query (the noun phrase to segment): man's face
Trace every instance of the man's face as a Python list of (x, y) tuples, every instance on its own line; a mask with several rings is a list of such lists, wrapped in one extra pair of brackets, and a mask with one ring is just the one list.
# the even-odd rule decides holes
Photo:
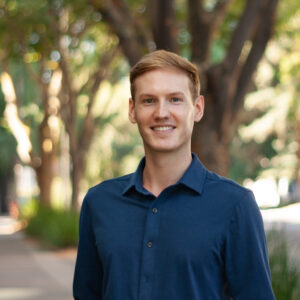
[(202, 95), (193, 101), (190, 89), (190, 78), (183, 72), (174, 68), (165, 68), (163, 69), (156, 69), (148, 72), (136, 78), (135, 83), (135, 100), (129, 99), (129, 118), (132, 123), (137, 123), (139, 131), (143, 140), (146, 153), (153, 152), (162, 152), (191, 151), (191, 139), (194, 122), (200, 120), (203, 114), (204, 102)]

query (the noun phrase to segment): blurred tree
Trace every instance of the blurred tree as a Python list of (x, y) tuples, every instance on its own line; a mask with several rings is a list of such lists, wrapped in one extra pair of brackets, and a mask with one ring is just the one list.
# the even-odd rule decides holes
[(61, 104), (61, 117), (65, 126), (69, 139), (69, 146), (72, 164), (71, 170), (72, 186), (72, 208), (78, 207), (79, 185), (80, 181), (84, 173), (85, 165), (85, 158), (93, 137), (96, 128), (102, 119), (102, 114), (96, 116), (93, 112), (93, 107), (97, 98), (97, 92), (102, 82), (109, 77), (113, 81), (117, 79), (121, 74), (118, 62), (118, 57), (117, 39), (108, 35), (105, 26), (99, 24), (100, 16), (96, 13), (82, 1), (72, 2), (64, 2), (64, 6), (52, 8), (51, 12), (53, 16), (51, 25), (52, 29), (55, 34), (55, 41), (54, 46), (59, 56), (58, 62), (62, 77), (62, 87), (58, 96)]
[[(19, 126), (18, 132), (22, 131), (29, 143), (27, 162), (35, 168), (43, 202), (50, 203), (50, 189), (54, 173), (54, 159), (57, 152), (57, 144), (61, 129), (59, 116), (63, 122), (64, 127), (68, 135), (68, 142), (71, 160), (72, 198), (72, 208), (78, 207), (79, 184), (85, 168), (85, 157), (90, 145), (95, 129), (101, 120), (101, 113), (94, 111), (94, 105), (97, 99), (97, 92), (102, 82), (109, 77), (114, 81), (123, 74), (120, 68), (116, 37), (107, 34), (106, 26), (100, 23), (101, 15), (95, 11), (83, 1), (25, 1), (14, 1), (8, 0), (1, 3), (0, 16), (0, 36), (2, 44), (0, 59), (3, 72), (2, 80), (7, 103), (14, 104), (14, 117)], [(35, 80), (35, 88), (38, 94), (38, 105), (42, 106), (40, 110), (43, 116), (39, 124), (39, 153), (32, 147), (31, 137), (26, 129), (26, 120), (22, 119), (20, 109), (22, 105), (21, 96), (17, 95), (18, 87), (17, 76), (13, 76), (10, 66), (12, 60), (17, 60), (19, 64), (27, 66), (27, 73)], [(15, 99), (9, 99), (13, 93)], [(27, 89), (25, 85), (23, 92)]]
[[(106, 107), (106, 113), (102, 119), (105, 123), (109, 120), (109, 125), (104, 127), (98, 128), (96, 134), (97, 138), (93, 142), (88, 155), (86, 179), (93, 185), (98, 183), (99, 179), (104, 180), (130, 173), (135, 170), (139, 161), (144, 154), (141, 139), (136, 127), (128, 121), (128, 106), (129, 83), (126, 77), (118, 83), (112, 86), (107, 84), (108, 89), (102, 89), (100, 93), (105, 91), (106, 97), (102, 97), (101, 103)], [(111, 101), (111, 99), (118, 99), (118, 101)], [(127, 94), (123, 91), (128, 91)]]
[[(30, 90), (33, 86), (28, 77), (28, 73), (24, 70), (8, 63), (8, 57), (2, 57), (2, 64), (3, 70), (1, 78), (2, 89), (5, 96), (6, 104), (6, 108), (4, 114), (8, 125), (15, 137), (18, 144), (17, 148), (19, 157), (23, 163), (28, 164), (36, 171), (37, 178), (40, 190), (40, 199), (46, 204), (50, 204), (50, 195), (51, 185), (53, 177), (55, 153), (55, 148), (54, 146), (57, 142), (57, 136), (50, 127), (50, 112), (47, 108), (48, 96), (47, 84), (45, 84), (41, 98), (39, 96), (28, 99), (28, 94), (20, 92), (25, 89)], [(18, 83), (16, 88), (14, 82)], [(41, 104), (42, 108), (38, 108)]]
[(276, 179), (285, 178), (292, 180), (299, 180), (300, 168), (300, 106), (299, 102), (300, 90), (300, 25), (299, 21), (300, 13), (300, 3), (294, 3), (281, 2), (279, 8), (274, 37), (268, 47), (264, 58), (259, 65), (255, 79), (255, 83), (259, 90), (248, 95), (245, 104), (245, 111), (242, 117), (244, 124), (239, 129), (239, 134), (233, 139), (232, 148), (232, 154), (234, 158), (231, 170), (231, 176), (239, 181), (248, 177), (253, 179), (258, 176), (270, 176)]
[(240, 113), (243, 107), (244, 97), (248, 90), (258, 63), (262, 57), (267, 44), (271, 36), (275, 18), (275, 13), (278, 0), (252, 0), (244, 1), (240, 0), (216, 1), (190, 0), (186, 3), (179, 0), (151, 1), (133, 0), (129, 1), (115, 0), (89, 0), (96, 10), (100, 12), (105, 22), (110, 25), (112, 32), (118, 36), (123, 52), (132, 66), (144, 54), (155, 49), (164, 49), (176, 52), (181, 52), (199, 67), (199, 73), (202, 86), (202, 92), (206, 99), (206, 112), (202, 121), (195, 126), (192, 143), (192, 149), (209, 168), (225, 175), (229, 168), (229, 145), (239, 123)]

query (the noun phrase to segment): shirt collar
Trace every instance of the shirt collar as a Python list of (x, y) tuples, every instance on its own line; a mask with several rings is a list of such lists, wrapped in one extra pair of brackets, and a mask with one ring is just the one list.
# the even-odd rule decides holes
[[(192, 152), (192, 161), (190, 165), (184, 174), (181, 178), (175, 185), (179, 185), (181, 184), (193, 190), (199, 194), (203, 193), (202, 192), (206, 175), (206, 169), (195, 154)], [(128, 184), (123, 191), (123, 195), (129, 191), (133, 187), (139, 192), (146, 195), (151, 194), (142, 186), (142, 174), (145, 164), (145, 156), (140, 162), (137, 169), (135, 173), (133, 173)]]
[(139, 192), (143, 194), (149, 194), (149, 192), (143, 187), (142, 182), (142, 178), (143, 170), (145, 166), (145, 157), (143, 157), (139, 164), (135, 173), (133, 173), (129, 181), (128, 186), (127, 184), (123, 192), (123, 196), (125, 194), (133, 187)]
[(192, 153), (192, 161), (189, 167), (181, 178), (178, 182), (177, 184), (181, 184), (195, 191), (199, 194), (201, 194), (203, 189), (207, 170), (206, 169), (200, 161), (196, 155), (196, 154)]

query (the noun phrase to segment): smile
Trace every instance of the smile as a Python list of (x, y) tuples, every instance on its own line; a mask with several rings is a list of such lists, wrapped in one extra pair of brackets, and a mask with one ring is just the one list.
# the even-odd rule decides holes
[(158, 131), (166, 131), (174, 129), (174, 127), (172, 126), (161, 126), (157, 127), (152, 127), (153, 130)]

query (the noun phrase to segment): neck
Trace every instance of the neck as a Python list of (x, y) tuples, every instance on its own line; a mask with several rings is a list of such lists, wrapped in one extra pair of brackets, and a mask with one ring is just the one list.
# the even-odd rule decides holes
[(146, 164), (143, 173), (143, 186), (149, 191), (156, 196), (157, 196), (166, 188), (171, 185), (175, 184), (183, 175), (189, 166), (192, 160), (192, 156), (190, 151), (186, 153), (177, 153), (173, 154), (167, 153), (147, 153), (145, 150), (146, 160)]

